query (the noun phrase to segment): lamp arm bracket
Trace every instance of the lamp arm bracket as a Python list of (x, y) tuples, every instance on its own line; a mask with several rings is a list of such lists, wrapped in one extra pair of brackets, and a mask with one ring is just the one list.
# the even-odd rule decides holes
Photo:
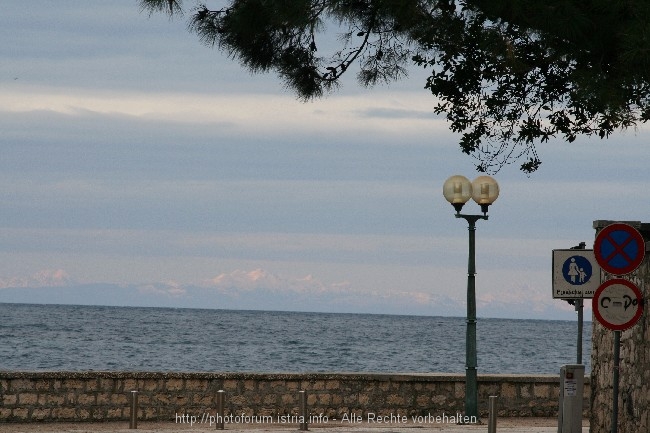
[(486, 215), (472, 215), (456, 213), (455, 216), (457, 218), (462, 218), (466, 220), (470, 224), (474, 223), (479, 220), (488, 220), (490, 216)]

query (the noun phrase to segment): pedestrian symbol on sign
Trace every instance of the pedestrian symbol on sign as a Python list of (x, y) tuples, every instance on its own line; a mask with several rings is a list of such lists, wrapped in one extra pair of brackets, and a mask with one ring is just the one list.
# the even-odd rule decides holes
[(584, 256), (576, 255), (565, 260), (562, 267), (562, 274), (564, 278), (569, 284), (578, 286), (587, 283), (590, 279), (592, 275), (592, 267), (590, 262)]

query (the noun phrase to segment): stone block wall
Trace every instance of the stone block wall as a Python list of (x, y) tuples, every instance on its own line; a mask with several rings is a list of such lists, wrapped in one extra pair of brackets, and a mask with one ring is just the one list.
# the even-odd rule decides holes
[[(139, 420), (173, 421), (183, 416), (207, 419), (216, 414), (216, 395), (218, 390), (225, 390), (225, 416), (265, 417), (269, 420), (290, 420), (299, 414), (299, 391), (304, 390), (307, 397), (308, 412), (313, 416), (326, 417), (330, 421), (377, 416), (443, 416), (455, 416), (464, 412), (464, 375), (450, 374), (386, 374), (322, 373), (300, 374), (96, 372), (0, 372), (0, 422), (111, 421), (129, 421), (131, 391), (138, 390)], [(487, 417), (489, 396), (498, 395), (498, 415), (503, 417), (558, 416), (559, 375), (478, 375), (479, 407), (481, 417)], [(588, 377), (585, 381), (585, 397), (590, 395)], [(586, 416), (590, 402), (585, 398), (584, 407)]]

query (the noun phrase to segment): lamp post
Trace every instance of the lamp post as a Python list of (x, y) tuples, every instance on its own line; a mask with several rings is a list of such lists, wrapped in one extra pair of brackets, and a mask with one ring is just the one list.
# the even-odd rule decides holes
[[(456, 211), (455, 218), (463, 218), (468, 222), (469, 240), (467, 295), (466, 344), (465, 414), (465, 416), (478, 418), (477, 354), (476, 332), (475, 257), (475, 241), (476, 221), (488, 219), (487, 211), (489, 206), (499, 197), (499, 187), (496, 181), (488, 176), (481, 176), (470, 182), (465, 176), (455, 175), (447, 179), (443, 186), (443, 194), (446, 200), (450, 202)], [(464, 205), (471, 197), (480, 206), (482, 215), (469, 215), (460, 213)]]

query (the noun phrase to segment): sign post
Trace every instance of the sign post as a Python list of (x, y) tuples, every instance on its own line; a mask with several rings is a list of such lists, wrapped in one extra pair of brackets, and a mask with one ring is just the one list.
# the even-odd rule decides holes
[[(614, 351), (613, 396), (611, 427), (611, 433), (617, 433), (620, 356), (620, 339), (621, 331), (634, 326), (642, 314), (643, 306), (643, 296), (639, 288), (629, 280), (621, 278), (615, 278), (604, 282), (597, 290), (592, 300), (592, 306), (596, 318), (603, 326), (614, 331)], [(615, 223), (604, 228), (597, 234), (594, 244), (594, 251), (596, 260), (604, 271), (619, 276), (626, 275), (634, 271), (643, 261), (645, 253), (645, 242), (641, 234), (633, 227), (627, 224)]]
[(582, 408), (584, 388), (584, 365), (582, 365), (583, 302), (584, 298), (592, 298), (600, 283), (600, 268), (595, 259), (593, 250), (585, 250), (586, 243), (582, 242), (577, 246), (570, 249), (553, 250), (552, 263), (553, 274), (552, 283), (553, 298), (557, 298), (565, 300), (574, 306), (578, 314), (577, 364), (563, 366), (560, 371), (560, 377), (561, 383), (558, 416), (558, 433), (580, 433), (582, 429)]
[(617, 433), (620, 359), (620, 337), (621, 331), (633, 326), (641, 316), (643, 307), (642, 294), (636, 285), (626, 279), (611, 279), (602, 284), (596, 293), (592, 301), (593, 311), (598, 321), (604, 326), (614, 331), (614, 356), (613, 389), (612, 420), (611, 433)]
[(583, 305), (583, 299), (592, 298), (600, 282), (600, 267), (596, 261), (593, 250), (584, 249), (586, 243), (582, 242), (577, 246), (570, 249), (559, 249), (553, 250), (552, 261), (553, 276), (552, 281), (552, 294), (553, 298), (563, 299), (575, 306), (578, 315), (577, 364), (582, 364)]

